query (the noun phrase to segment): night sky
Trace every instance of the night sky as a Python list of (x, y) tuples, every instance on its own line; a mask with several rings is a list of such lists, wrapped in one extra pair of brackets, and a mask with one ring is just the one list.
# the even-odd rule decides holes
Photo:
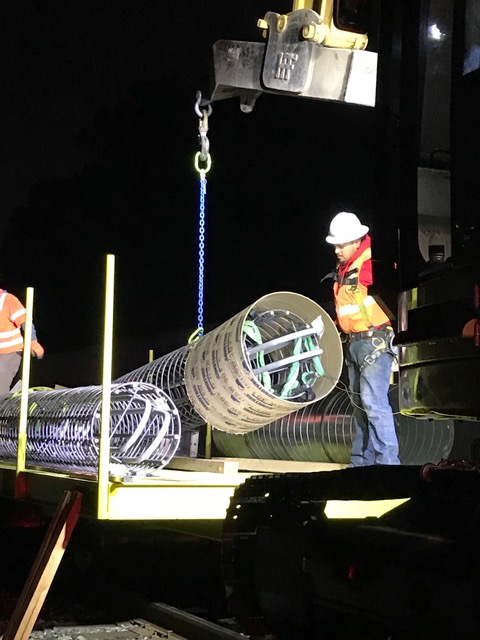
[[(23, 298), (26, 286), (35, 287), (34, 316), (40, 339), (50, 355), (96, 343), (102, 340), (105, 263), (107, 253), (116, 255), (115, 332), (117, 340), (172, 331), (184, 332), (186, 340), (197, 324), (197, 255), (199, 183), (192, 161), (198, 149), (198, 117), (193, 110), (197, 89), (208, 95), (213, 43), (218, 39), (261, 40), (256, 23), (269, 9), (282, 13), (291, 10), (291, 2), (244, 0), (240, 3), (188, 0), (178, 4), (139, 0), (14, 1), (0, 7), (3, 30), (0, 59), (2, 84), (2, 146), (0, 204), (1, 273), (3, 286)], [(263, 94), (250, 115), (241, 112), (237, 98), (214, 103), (208, 133), (213, 166), (207, 177), (204, 323), (207, 329), (223, 322), (265, 294), (285, 289), (307, 295), (321, 304), (329, 298), (330, 286), (319, 282), (332, 265), (332, 252), (324, 240), (330, 218), (342, 208), (354, 209), (368, 222), (374, 203), (372, 145), (373, 112), (368, 108)]]

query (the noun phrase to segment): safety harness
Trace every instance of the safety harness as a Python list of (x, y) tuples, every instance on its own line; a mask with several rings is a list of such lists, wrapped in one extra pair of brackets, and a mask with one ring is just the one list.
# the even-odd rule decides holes
[[(374, 350), (365, 357), (360, 367), (360, 372), (364, 369), (366, 365), (371, 365), (379, 358), (382, 353), (387, 352), (391, 353), (396, 358), (396, 348), (393, 344), (394, 334), (393, 328), (388, 325), (381, 329), (377, 329), (373, 324), (369, 315), (358, 286), (358, 277), (359, 269), (355, 268), (345, 272), (341, 276), (337, 270), (328, 274), (322, 278), (322, 282), (326, 279), (331, 278), (341, 286), (350, 286), (350, 291), (353, 293), (363, 319), (368, 328), (367, 332), (377, 333), (377, 335), (372, 335), (372, 343)], [(348, 285), (345, 283), (348, 279)]]
[[(243, 331), (248, 338), (254, 343), (258, 345), (263, 343), (260, 330), (252, 320), (245, 320), (243, 327)], [(272, 388), (270, 375), (268, 371), (263, 372), (258, 374), (259, 381), (267, 391), (271, 391)], [(261, 368), (265, 366), (265, 355), (263, 351), (259, 351), (257, 354), (257, 361)]]
[[(256, 374), (259, 381), (265, 389), (282, 398), (290, 398), (297, 397), (307, 392), (309, 388), (317, 377), (321, 377), (326, 374), (319, 355), (313, 355), (309, 361), (296, 360), (289, 365), (286, 379), (280, 389), (274, 389), (270, 374), (266, 369), (265, 352), (261, 350), (255, 350), (256, 365), (260, 372)], [(295, 337), (293, 345), (293, 357), (298, 356), (303, 353), (318, 352), (318, 346), (311, 335)], [(255, 345), (263, 345), (261, 333), (258, 327), (253, 320), (247, 319), (243, 325), (243, 332)], [(309, 365), (311, 361), (313, 368)]]

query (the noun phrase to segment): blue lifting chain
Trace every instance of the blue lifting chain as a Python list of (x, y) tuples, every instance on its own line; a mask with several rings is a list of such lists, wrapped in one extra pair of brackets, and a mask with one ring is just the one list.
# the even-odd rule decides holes
[(199, 141), (201, 149), (195, 156), (195, 168), (199, 174), (200, 178), (199, 205), (198, 242), (198, 317), (197, 328), (188, 341), (190, 342), (204, 335), (203, 319), (204, 303), (204, 275), (205, 253), (205, 199), (207, 183), (206, 175), (211, 167), (211, 157), (209, 152), (210, 144), (207, 136), (208, 128), (208, 118), (211, 114), (213, 108), (209, 104), (207, 109), (200, 109), (201, 93), (197, 91), (195, 106), (195, 111), (199, 118)]

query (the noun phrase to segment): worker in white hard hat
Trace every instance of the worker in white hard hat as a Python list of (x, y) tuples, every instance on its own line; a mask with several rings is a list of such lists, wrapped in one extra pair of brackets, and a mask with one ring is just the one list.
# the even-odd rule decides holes
[(335, 272), (329, 275), (334, 278), (333, 291), (338, 325), (344, 337), (345, 357), (348, 373), (350, 396), (353, 406), (352, 414), (355, 431), (351, 454), (351, 466), (366, 466), (375, 464), (400, 465), (398, 443), (392, 409), (388, 397), (393, 355), (391, 348), (393, 331), (389, 318), (368, 291), (368, 287), (373, 283), (371, 252), (371, 240), (368, 234), (369, 227), (363, 224), (354, 213), (342, 211), (332, 219), (326, 241), (334, 247), (337, 262)]

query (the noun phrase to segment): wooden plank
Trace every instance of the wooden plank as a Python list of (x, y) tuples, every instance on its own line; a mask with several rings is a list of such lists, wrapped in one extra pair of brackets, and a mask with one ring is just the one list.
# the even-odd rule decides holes
[(217, 473), (230, 474), (234, 474), (238, 473), (239, 467), (237, 459), (219, 458), (204, 459), (200, 458), (178, 457), (174, 457), (165, 468), (178, 470)]
[(329, 471), (346, 468), (348, 464), (312, 462), (260, 459), (216, 457), (208, 459), (174, 457), (166, 467), (166, 469), (173, 469), (189, 471), (220, 473), (236, 473), (240, 470), (245, 471), (273, 473)]
[(75, 491), (65, 491), (64, 496), (56, 510), (16, 606), (3, 636), (3, 640), (28, 640), (39, 614), (78, 519), (80, 513), (82, 493)]
[[(322, 471), (339, 470), (348, 467), (348, 464), (315, 462), (309, 462), (282, 460), (256, 459), (240, 458), (233, 458), (238, 464), (240, 471), (247, 471), (267, 473), (287, 473), (310, 472)], [(214, 458), (219, 460), (223, 460), (226, 458)]]

